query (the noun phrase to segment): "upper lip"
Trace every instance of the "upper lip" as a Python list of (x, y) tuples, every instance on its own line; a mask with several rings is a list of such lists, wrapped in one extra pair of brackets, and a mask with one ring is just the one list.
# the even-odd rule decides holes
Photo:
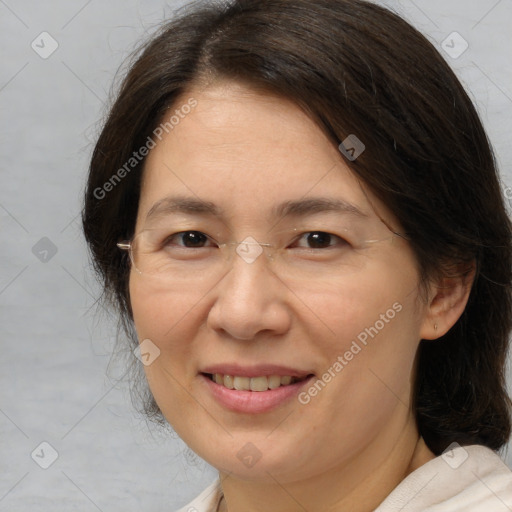
[(271, 364), (262, 364), (247, 366), (242, 366), (238, 364), (216, 364), (202, 368), (201, 373), (216, 374), (235, 376), (253, 377), (266, 376), (289, 376), (299, 378), (305, 377), (313, 373), (312, 372), (284, 366)]

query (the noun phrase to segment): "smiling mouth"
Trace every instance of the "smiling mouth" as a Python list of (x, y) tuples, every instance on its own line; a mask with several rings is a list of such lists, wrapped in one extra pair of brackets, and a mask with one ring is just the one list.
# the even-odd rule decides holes
[(261, 392), (271, 390), (290, 385), (307, 380), (312, 374), (299, 378), (290, 376), (277, 376), (279, 375), (251, 377), (226, 375), (217, 373), (213, 374), (205, 373), (204, 375), (217, 384), (222, 386), (228, 389), (240, 391), (250, 391)]

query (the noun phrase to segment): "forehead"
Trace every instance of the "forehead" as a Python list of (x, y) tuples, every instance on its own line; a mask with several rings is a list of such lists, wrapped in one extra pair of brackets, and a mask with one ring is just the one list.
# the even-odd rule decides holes
[[(372, 209), (368, 201), (369, 192), (363, 188), (334, 145), (311, 119), (292, 102), (276, 96), (264, 94), (235, 83), (220, 83), (202, 90), (192, 89), (178, 98), (166, 117), (175, 116), (173, 125), (149, 153), (145, 165), (139, 213), (139, 218), (144, 217), (168, 196), (186, 196), (213, 203), (216, 207), (232, 217), (241, 219), (277, 213), (283, 203), (318, 197), (330, 198), (353, 206), (365, 214), (371, 215)], [(189, 103), (192, 97), (195, 101), (195, 107), (178, 118), (181, 106)], [(379, 202), (373, 197), (372, 204)]]

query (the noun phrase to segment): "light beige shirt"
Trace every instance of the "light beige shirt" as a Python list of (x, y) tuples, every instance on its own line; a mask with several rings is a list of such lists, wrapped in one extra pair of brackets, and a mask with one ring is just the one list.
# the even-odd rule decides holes
[[(374, 512), (512, 512), (512, 472), (495, 452), (484, 446), (476, 445), (461, 447), (457, 445), (440, 456), (428, 462), (407, 476), (391, 493)], [(216, 480), (194, 500), (177, 512), (216, 512), (222, 496), (220, 481)]]

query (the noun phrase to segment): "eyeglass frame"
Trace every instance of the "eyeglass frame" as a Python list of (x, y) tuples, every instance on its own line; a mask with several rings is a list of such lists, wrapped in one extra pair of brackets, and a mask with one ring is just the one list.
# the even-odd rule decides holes
[[(133, 267), (141, 276), (145, 274), (139, 269), (135, 263), (133, 253), (133, 242), (136, 237), (142, 234), (146, 230), (143, 230), (131, 238), (131, 239), (115, 243), (119, 249), (128, 252), (131, 263)], [(247, 237), (242, 242), (226, 242), (218, 245), (219, 249), (229, 245), (233, 246), (234, 245), (240, 246), (241, 245), (257, 245), (261, 247), (275, 247), (275, 244), (265, 243), (256, 241), (247, 241), (247, 238), (251, 238), (253, 237)], [(398, 232), (392, 229), (383, 219), (379, 217), (381, 221), (389, 231), (391, 235), (390, 238), (397, 236), (406, 240), (410, 239), (407, 234)], [(389, 238), (375, 240), (367, 240), (366, 243), (373, 243), (386, 240)], [(251, 263), (256, 260), (249, 262), (244, 258), (243, 258), (245, 262)]]

